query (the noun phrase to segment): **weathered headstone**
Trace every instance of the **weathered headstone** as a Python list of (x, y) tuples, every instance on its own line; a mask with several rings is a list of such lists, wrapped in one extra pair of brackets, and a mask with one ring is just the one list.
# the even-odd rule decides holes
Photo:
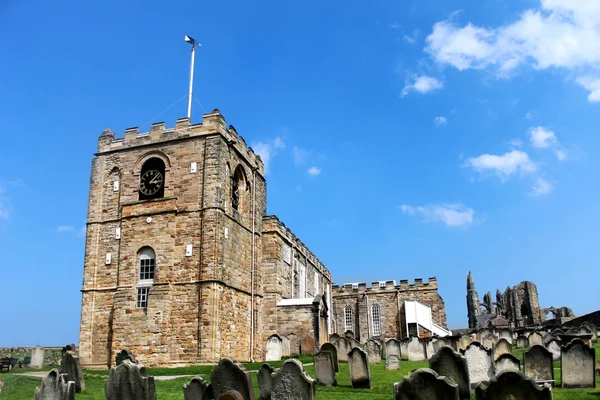
[(349, 363), (350, 375), (352, 383), (352, 388), (370, 388), (370, 383), (371, 381), (369, 364), (366, 353), (362, 349), (354, 347), (349, 354)]
[(305, 373), (302, 363), (295, 359), (289, 359), (284, 362), (279, 370), (273, 373), (272, 378), (272, 385), (271, 400), (286, 400), (290, 399), (307, 400), (314, 400), (316, 395), (316, 382)]
[(488, 349), (492, 350), (497, 341), (497, 339), (495, 335), (492, 330), (486, 329), (484, 329), (479, 332), (477, 336), (479, 341), (482, 345)]
[(493, 349), (493, 357), (495, 361), (500, 355), (508, 353), (511, 353), (512, 349), (512, 346), (506, 339), (502, 338), (498, 340)]
[(422, 368), (415, 371), (409, 375), (404, 377), (402, 381), (394, 383), (394, 400), (459, 400), (459, 392), (457, 384), (449, 381), (445, 376), (440, 376), (434, 371), (428, 368)]
[(44, 361), (44, 349), (42, 346), (38, 345), (32, 350), (32, 352), (30, 364), (30, 368), (42, 368)]
[(283, 336), (281, 336), (282, 344), (282, 356), (287, 357), (291, 356), (291, 346), (290, 341), (287, 337)]
[(345, 337), (340, 337), (334, 344), (335, 348), (336, 346), (338, 361), (341, 362), (348, 362), (348, 355), (351, 349), (352, 349), (348, 341)]
[(493, 376), (493, 366), (491, 350), (488, 349), (478, 342), (472, 342), (462, 353), (467, 360), (467, 361), (471, 386), (475, 386), (480, 382), (489, 380), (489, 378)]
[(502, 371), (509, 369), (515, 369), (520, 371), (520, 361), (517, 357), (510, 353), (504, 353), (499, 356), (495, 359), (494, 364), (494, 368), (496, 375)]
[(385, 343), (385, 355), (386, 359), (389, 355), (395, 355), (399, 357), (400, 359), (401, 355), (400, 346), (400, 342), (397, 340), (392, 338), (392, 339), (387, 340)]
[(554, 382), (554, 371), (553, 367), (552, 354), (541, 345), (533, 345), (528, 351), (524, 353), (524, 374), (536, 381), (543, 381)]
[(422, 361), (426, 359), (425, 346), (423, 341), (417, 337), (411, 337), (409, 341), (407, 346), (408, 358), (409, 361)]
[(436, 342), (437, 344), (437, 338), (432, 338), (424, 340), (423, 341), (425, 349), (425, 353), (426, 359), (430, 359), (436, 352), (436, 350), (434, 350), (435, 344)]
[(144, 366), (130, 362), (129, 360), (125, 360), (120, 366), (111, 368), (109, 378), (105, 382), (105, 396), (106, 400), (156, 400), (156, 394), (154, 381), (154, 377), (148, 376)]
[(386, 357), (385, 362), (385, 369), (388, 370), (399, 370), (401, 365), (401, 357), (395, 354), (391, 354)]
[(328, 352), (322, 352), (322, 351), (312, 356), (314, 364), (316, 381), (319, 385), (328, 386), (333, 386), (337, 385), (334, 363), (333, 364), (332, 354)]
[(339, 365), (337, 351), (336, 347), (331, 343), (325, 343), (321, 346), (320, 351), (323, 352), (327, 352), (331, 353), (333, 362), (334, 364), (334, 370), (336, 373), (339, 372)]
[(212, 391), (212, 387), (210, 384), (200, 377), (193, 377), (188, 383), (183, 385), (184, 396), (184, 400), (213, 400), (214, 396)]
[(545, 348), (551, 353), (553, 357), (553, 361), (556, 361), (560, 359), (562, 346), (558, 339), (554, 337), (553, 337), (545, 344)]
[(213, 370), (211, 374), (211, 383), (214, 396), (217, 397), (226, 392), (234, 390), (239, 392), (245, 400), (254, 400), (254, 395), (250, 373), (240, 364), (236, 360), (224, 356)]
[(260, 397), (261, 400), (271, 400), (272, 384), (272, 373), (275, 371), (271, 365), (265, 362), (258, 371), (257, 375)]
[(82, 368), (79, 357), (72, 351), (67, 351), (62, 355), (61, 366), (61, 370), (68, 375), (68, 381), (74, 381), (76, 386), (76, 392), (80, 392), (85, 391), (85, 385)]
[(505, 370), (490, 380), (488, 384), (479, 385), (476, 389), (476, 396), (477, 400), (513, 400), (517, 399), (540, 400), (552, 400), (552, 393), (549, 385), (540, 386), (532, 379), (527, 377), (519, 371), (515, 370)]
[(75, 382), (71, 381), (66, 382), (67, 374), (62, 374), (56, 369), (52, 369), (42, 381), (41, 386), (35, 389), (34, 396), (34, 400), (75, 400)]
[(529, 335), (529, 343), (530, 347), (533, 347), (535, 345), (543, 345), (543, 339), (542, 335), (538, 332), (534, 332)]
[(451, 339), (447, 337), (441, 337), (443, 338), (438, 338), (437, 342), (435, 344), (434, 349), (436, 353), (443, 347), (446, 346), (450, 347), (455, 350), (456, 350), (456, 342)]
[(468, 335), (462, 335), (459, 340), (457, 345), (458, 349), (456, 350), (465, 350), (473, 341), (472, 337)]
[(349, 338), (354, 338), (354, 333), (352, 332), (354, 331), (348, 330), (344, 332), (344, 337)]
[(364, 350), (364, 348), (363, 344), (354, 338), (349, 338), (347, 339), (351, 348), (358, 347), (356, 348), (360, 348)]
[(381, 348), (380, 344), (376, 341), (372, 339), (370, 339), (366, 342), (365, 347), (365, 349), (368, 355), (369, 363), (372, 364), (377, 364), (381, 363)]
[(122, 350), (116, 354), (115, 361), (116, 366), (119, 366), (124, 360), (128, 360), (132, 362), (133, 363), (137, 363), (137, 362), (133, 354), (130, 350), (126, 349)]
[(408, 345), (410, 341), (410, 338), (402, 338), (404, 339), (400, 340), (400, 344), (401, 358), (404, 360), (408, 360)]
[(460, 399), (470, 399), (470, 386), (469, 373), (467, 359), (462, 355), (456, 352), (450, 346), (443, 346), (429, 361), (429, 365), (431, 369), (441, 376), (445, 376), (449, 381), (458, 385), (459, 395)]
[(267, 339), (266, 348), (266, 352), (265, 361), (280, 361), (282, 357), (283, 350), (282, 345), (282, 340), (279, 335), (273, 334)]
[(334, 333), (329, 336), (329, 342), (332, 343), (336, 341), (338, 338), (339, 340), (340, 335), (336, 333)]
[(510, 343), (512, 343), (513, 339), (513, 332), (509, 329), (499, 329), (498, 334), (498, 338), (500, 339), (504, 338), (505, 339)]
[(226, 392), (219, 395), (218, 400), (244, 400), (244, 397), (238, 392), (234, 390), (233, 390)]
[(587, 345), (580, 339), (573, 339), (571, 342), (562, 348), (561, 357), (561, 380), (563, 388), (591, 388), (595, 387), (595, 350)]
[(529, 348), (529, 340), (526, 336), (522, 335), (521, 335), (517, 337), (517, 348)]

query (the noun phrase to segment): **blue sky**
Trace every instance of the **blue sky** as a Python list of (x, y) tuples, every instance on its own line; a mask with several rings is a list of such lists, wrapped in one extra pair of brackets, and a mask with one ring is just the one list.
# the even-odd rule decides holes
[(268, 213), (278, 215), (329, 267), (336, 283), (437, 277), (451, 328), (466, 327), (466, 275), (472, 270), (480, 295), (530, 280), (537, 284), (541, 306), (570, 306), (577, 315), (598, 309), (600, 186), (598, 179), (600, 147), (600, 1), (555, 0), (505, 1), (273, 1), (253, 2), (111, 1), (97, 2), (8, 0), (0, 3), (0, 115), (3, 125), (0, 152), (0, 290), (3, 300), (2, 325), (15, 328), (0, 331), (0, 346), (29, 345), (61, 345), (78, 341), (85, 225), (90, 166), (100, 132), (108, 126), (119, 135), (133, 125), (146, 132), (152, 122), (165, 121), (168, 127), (185, 114), (190, 48), (182, 39), (187, 33), (203, 44), (197, 55), (193, 122), (200, 122), (203, 111), (217, 108), (268, 164)]

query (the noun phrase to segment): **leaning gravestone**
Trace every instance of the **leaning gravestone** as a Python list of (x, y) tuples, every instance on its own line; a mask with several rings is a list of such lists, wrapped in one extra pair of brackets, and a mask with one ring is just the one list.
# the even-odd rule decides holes
[(541, 345), (533, 345), (531, 349), (524, 353), (524, 374), (536, 381), (541, 381), (554, 382), (554, 371), (553, 367), (552, 354)]
[(543, 339), (542, 335), (538, 332), (534, 332), (529, 335), (529, 344), (532, 348), (535, 345), (543, 345)]
[(457, 350), (465, 350), (473, 341), (472, 337), (468, 335), (465, 335), (461, 336), (457, 344)]
[(363, 344), (354, 338), (349, 338), (347, 339), (349, 343), (351, 348), (358, 347), (356, 348), (360, 348), (364, 350), (363, 345)]
[(115, 360), (116, 366), (119, 366), (124, 360), (128, 360), (132, 362), (133, 363), (137, 363), (137, 362), (133, 354), (130, 350), (126, 349), (124, 349), (119, 352), (116, 356)]
[(517, 338), (517, 348), (529, 348), (529, 341), (527, 337), (523, 335), (519, 335)]
[(184, 396), (184, 400), (213, 400), (214, 396), (212, 391), (212, 387), (210, 384), (200, 377), (193, 377), (188, 383), (183, 385)]
[(336, 346), (338, 361), (341, 362), (348, 362), (348, 355), (351, 349), (352, 349), (348, 341), (345, 337), (340, 337), (334, 344), (335, 348)]
[(527, 377), (519, 371), (515, 370), (506, 370), (491, 379), (488, 384), (481, 384), (476, 389), (476, 396), (477, 400), (513, 400), (517, 399), (538, 400), (552, 400), (552, 393), (549, 385), (540, 386), (532, 379)]
[(105, 394), (106, 400), (156, 400), (156, 394), (154, 381), (154, 377), (148, 376), (144, 366), (125, 360), (120, 366), (111, 368), (109, 378), (105, 382)]
[(513, 339), (513, 334), (511, 330), (509, 329), (501, 329), (498, 331), (498, 335), (499, 339), (505, 338), (509, 343), (512, 343)]
[(349, 354), (349, 365), (350, 375), (352, 383), (352, 388), (370, 388), (370, 384), (371, 380), (369, 364), (366, 353), (362, 349), (358, 348), (353, 348)]
[(225, 392), (234, 390), (240, 393), (245, 400), (254, 400), (254, 395), (250, 373), (240, 364), (236, 360), (224, 356), (213, 370), (211, 374), (211, 383), (215, 397), (217, 397)]
[(475, 386), (480, 382), (489, 380), (489, 378), (493, 376), (493, 365), (491, 351), (478, 342), (472, 342), (465, 350), (461, 352), (467, 360), (469, 374), (469, 378), (471, 386)]
[(381, 363), (381, 348), (380, 344), (376, 341), (372, 339), (370, 339), (366, 342), (365, 347), (365, 349), (368, 355), (369, 363), (372, 364), (377, 364)]
[(327, 352), (331, 353), (332, 358), (334, 365), (334, 370), (336, 373), (339, 372), (339, 365), (337, 351), (336, 347), (333, 344), (329, 343), (325, 343), (321, 346), (320, 351), (323, 352)]
[(42, 368), (44, 361), (44, 348), (41, 346), (37, 345), (32, 351), (31, 359), (30, 364), (30, 368)]
[(595, 388), (595, 350), (586, 345), (581, 339), (574, 339), (562, 349), (561, 356), (561, 380), (563, 388)]
[(551, 339), (546, 343), (545, 342), (545, 347), (548, 351), (552, 353), (553, 359), (553, 361), (557, 361), (560, 359), (561, 351), (561, 343), (554, 337)]
[(271, 400), (272, 384), (272, 374), (275, 370), (268, 363), (264, 363), (258, 371), (257, 376), (258, 383), (259, 387), (260, 399), (263, 400)]
[(459, 395), (460, 399), (470, 399), (470, 386), (468, 366), (466, 358), (460, 354), (456, 352), (449, 346), (444, 346), (429, 360), (429, 365), (431, 369), (441, 376), (445, 376), (449, 381), (458, 385)]
[(394, 400), (459, 400), (459, 392), (457, 384), (449, 381), (445, 376), (440, 376), (434, 371), (428, 368), (422, 368), (415, 371), (408, 376), (405, 376), (401, 382), (394, 383)]
[(387, 340), (385, 343), (385, 355), (386, 359), (389, 355), (395, 355), (399, 357), (400, 359), (401, 355), (400, 346), (400, 342), (397, 340), (392, 338), (392, 339)]
[(316, 382), (304, 371), (302, 363), (295, 359), (289, 359), (284, 362), (279, 370), (273, 373), (272, 378), (272, 385), (271, 400), (286, 400), (290, 399), (307, 400), (314, 400), (316, 395)]
[(493, 357), (495, 361), (500, 355), (513, 352), (512, 351), (512, 346), (506, 339), (502, 338), (498, 340), (493, 349)]
[(279, 335), (273, 334), (267, 340), (265, 361), (280, 361), (282, 357), (283, 350), (282, 345), (282, 340)]
[(80, 392), (85, 391), (85, 385), (82, 368), (79, 357), (72, 351), (67, 351), (62, 355), (61, 366), (61, 370), (68, 375), (68, 379), (75, 382), (76, 386), (76, 392)]
[(337, 384), (334, 365), (331, 353), (322, 351), (312, 356), (314, 364), (316, 380), (319, 385), (328, 386), (336, 386)]
[(75, 400), (75, 382), (71, 381), (66, 382), (67, 374), (62, 374), (56, 369), (52, 369), (42, 381), (41, 386), (35, 389), (34, 396), (34, 400)]
[(334, 333), (329, 336), (329, 342), (332, 343), (336, 341), (338, 338), (339, 340), (340, 335), (336, 333)]
[(520, 361), (517, 357), (510, 353), (504, 353), (499, 356), (494, 362), (494, 369), (496, 374), (498, 374), (502, 371), (509, 369), (515, 369), (520, 371)]
[(385, 369), (388, 370), (399, 370), (401, 365), (401, 360), (400, 356), (393, 354), (386, 356), (385, 363)]
[(417, 337), (412, 337), (409, 341), (407, 346), (408, 360), (411, 361), (422, 361), (426, 359), (425, 349), (424, 342)]

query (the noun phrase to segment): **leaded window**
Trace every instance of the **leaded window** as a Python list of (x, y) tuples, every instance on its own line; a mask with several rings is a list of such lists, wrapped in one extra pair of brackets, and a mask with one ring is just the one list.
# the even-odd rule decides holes
[(353, 314), (352, 309), (350, 306), (346, 306), (344, 310), (345, 322), (345, 331), (350, 331), (354, 332), (354, 318)]
[(146, 287), (139, 287), (137, 290), (137, 296), (136, 307), (139, 308), (147, 308), (148, 304), (148, 296), (150, 288), (149, 286), (144, 286)]
[(381, 334), (381, 319), (380, 308), (379, 304), (373, 304), (372, 307), (372, 318), (373, 336), (380, 336)]

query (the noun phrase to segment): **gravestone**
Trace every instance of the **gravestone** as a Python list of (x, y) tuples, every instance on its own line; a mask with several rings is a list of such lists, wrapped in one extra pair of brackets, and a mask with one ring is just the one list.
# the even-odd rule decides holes
[(137, 362), (133, 354), (130, 350), (126, 349), (122, 350), (116, 354), (115, 361), (116, 366), (119, 366), (124, 360), (128, 360), (132, 362), (133, 363), (137, 363)]
[(595, 349), (586, 345), (581, 339), (573, 339), (571, 342), (562, 348), (561, 357), (561, 380), (563, 388), (595, 388)]
[(316, 380), (319, 385), (328, 386), (336, 386), (337, 384), (334, 365), (331, 353), (322, 351), (312, 356), (314, 364)]
[(541, 345), (533, 345), (528, 351), (524, 353), (524, 374), (536, 381), (554, 381), (554, 371), (553, 367), (552, 354)]
[(260, 397), (261, 400), (271, 400), (272, 384), (272, 374), (275, 370), (268, 363), (264, 363), (260, 368), (257, 373), (257, 377), (259, 389)]
[(353, 348), (349, 355), (349, 363), (350, 375), (352, 383), (352, 388), (370, 388), (370, 381), (371, 381), (369, 364), (366, 353), (362, 349), (358, 348)]
[(405, 360), (408, 360), (408, 345), (410, 341), (410, 338), (405, 338), (400, 341), (400, 344), (401, 358)]
[(553, 361), (557, 361), (560, 359), (561, 353), (561, 344), (557, 339), (553, 337), (552, 339), (548, 341), (545, 345), (545, 348), (551, 353), (553, 357)]
[(213, 370), (211, 374), (211, 383), (214, 395), (216, 397), (226, 392), (234, 390), (239, 392), (245, 400), (254, 400), (254, 395), (250, 373), (240, 364), (236, 360), (224, 356)]
[(125, 360), (120, 366), (111, 368), (109, 377), (105, 382), (105, 396), (106, 400), (156, 400), (156, 394), (154, 381), (154, 377), (148, 376), (144, 366), (130, 362), (129, 360)]
[(499, 356), (494, 362), (494, 368), (496, 375), (502, 371), (509, 369), (515, 369), (520, 371), (520, 361), (517, 357), (510, 353), (504, 353)]
[(498, 338), (501, 339), (505, 339), (510, 343), (512, 343), (513, 339), (513, 334), (511, 330), (509, 329), (500, 329), (498, 332)]
[(426, 359), (425, 349), (424, 342), (417, 337), (411, 337), (407, 345), (408, 361), (422, 361)]
[(459, 351), (460, 350), (465, 350), (473, 341), (472, 337), (468, 335), (462, 335), (458, 341), (457, 346)]
[(354, 333), (350, 330), (348, 330), (344, 332), (344, 337), (347, 338), (354, 338)]
[(505, 370), (490, 380), (488, 384), (479, 385), (476, 389), (476, 396), (477, 400), (514, 400), (518, 399), (537, 400), (553, 400), (551, 389), (548, 385), (540, 386), (532, 379), (527, 377), (519, 371), (513, 370)]
[(542, 335), (538, 332), (534, 332), (529, 335), (529, 343), (530, 347), (533, 347), (535, 345), (543, 345), (543, 339)]
[(467, 360), (469, 374), (469, 378), (471, 386), (475, 386), (480, 382), (489, 380), (489, 378), (493, 376), (493, 366), (491, 350), (488, 349), (478, 342), (472, 342), (465, 350), (461, 352)]
[(279, 335), (273, 334), (267, 340), (265, 361), (280, 361), (282, 357), (283, 350), (282, 345), (282, 340)]
[(409, 375), (404, 377), (401, 382), (394, 383), (394, 400), (459, 400), (459, 392), (457, 384), (449, 381), (445, 376), (440, 376), (434, 371), (428, 368), (420, 368), (413, 372)]
[(44, 349), (42, 346), (38, 345), (32, 350), (32, 352), (30, 364), (30, 368), (42, 368), (44, 361)]
[(333, 344), (336, 348), (337, 352), (338, 361), (343, 363), (348, 362), (348, 355), (351, 349), (352, 349), (349, 342), (348, 341), (345, 337), (341, 337)]
[(443, 338), (438, 338), (437, 342), (435, 344), (434, 349), (436, 353), (443, 347), (446, 346), (450, 347), (455, 350), (456, 350), (456, 342), (451, 339), (447, 337), (441, 337)]
[(282, 356), (287, 357), (291, 356), (291, 346), (290, 341), (287, 337), (283, 336), (281, 336), (282, 344)]
[(525, 336), (523, 335), (519, 335), (517, 338), (517, 348), (529, 348), (529, 339)]
[(219, 395), (218, 400), (244, 400), (243, 396), (238, 392), (234, 390), (232, 390)]
[(399, 358), (401, 358), (400, 343), (398, 340), (392, 338), (392, 339), (387, 340), (385, 343), (385, 355), (386, 359), (389, 355), (395, 355)]
[(184, 396), (184, 400), (213, 400), (214, 396), (212, 391), (212, 387), (210, 384), (200, 377), (193, 377), (188, 383), (183, 385)]
[(460, 398), (467, 400), (471, 398), (470, 393), (470, 386), (469, 373), (467, 359), (462, 355), (456, 352), (450, 346), (443, 346), (429, 361), (429, 365), (431, 369), (441, 376), (445, 376), (449, 381), (457, 384)]
[(512, 349), (512, 346), (506, 339), (502, 338), (498, 340), (493, 349), (493, 357), (495, 361), (500, 355), (508, 353), (511, 353)]
[(558, 337), (560, 335), (564, 335), (565, 333), (562, 329), (558, 328), (555, 329), (551, 331), (552, 335)]
[(368, 355), (369, 363), (372, 364), (377, 364), (381, 363), (381, 348), (380, 344), (376, 341), (372, 339), (370, 339), (366, 342), (365, 347), (365, 349)]
[(339, 372), (339, 365), (337, 351), (336, 347), (333, 344), (329, 343), (325, 343), (321, 346), (320, 351), (323, 352), (327, 352), (331, 353), (332, 358), (334, 365), (334, 370), (336, 373)]
[(427, 339), (423, 340), (425, 351), (426, 359), (430, 359), (436, 352), (437, 351), (433, 348), (435, 347), (435, 343), (437, 343), (437, 339), (435, 338), (429, 338), (431, 339)]
[(597, 341), (597, 329), (596, 325), (586, 321), (581, 325), (589, 329), (590, 332), (591, 330), (592, 336), (592, 341), (595, 342)]
[(336, 333), (334, 333), (329, 336), (329, 342), (332, 343), (336, 341), (338, 338), (339, 340), (340, 335)]
[(498, 340), (492, 331), (488, 329), (482, 329), (478, 334), (478, 339), (481, 344), (488, 349), (492, 350)]
[(355, 348), (354, 347), (360, 348), (364, 350), (364, 347), (362, 343), (357, 340), (353, 338), (349, 338), (347, 339), (349, 343), (351, 348)]
[(286, 400), (290, 399), (307, 400), (314, 400), (316, 395), (316, 382), (305, 373), (302, 363), (295, 359), (289, 359), (284, 362), (279, 370), (273, 373), (272, 378), (272, 385), (271, 400)]
[(80, 392), (85, 391), (85, 385), (82, 368), (79, 357), (72, 351), (66, 351), (63, 355), (61, 361), (61, 370), (68, 375), (68, 381), (75, 381), (76, 393)]
[(399, 370), (401, 365), (401, 357), (395, 354), (391, 354), (386, 357), (385, 362), (385, 369), (388, 370)]
[(52, 369), (42, 381), (41, 386), (36, 388), (34, 394), (34, 400), (75, 400), (75, 394), (76, 390), (75, 386), (75, 382), (71, 381), (66, 382), (67, 374), (62, 374), (56, 369)]

